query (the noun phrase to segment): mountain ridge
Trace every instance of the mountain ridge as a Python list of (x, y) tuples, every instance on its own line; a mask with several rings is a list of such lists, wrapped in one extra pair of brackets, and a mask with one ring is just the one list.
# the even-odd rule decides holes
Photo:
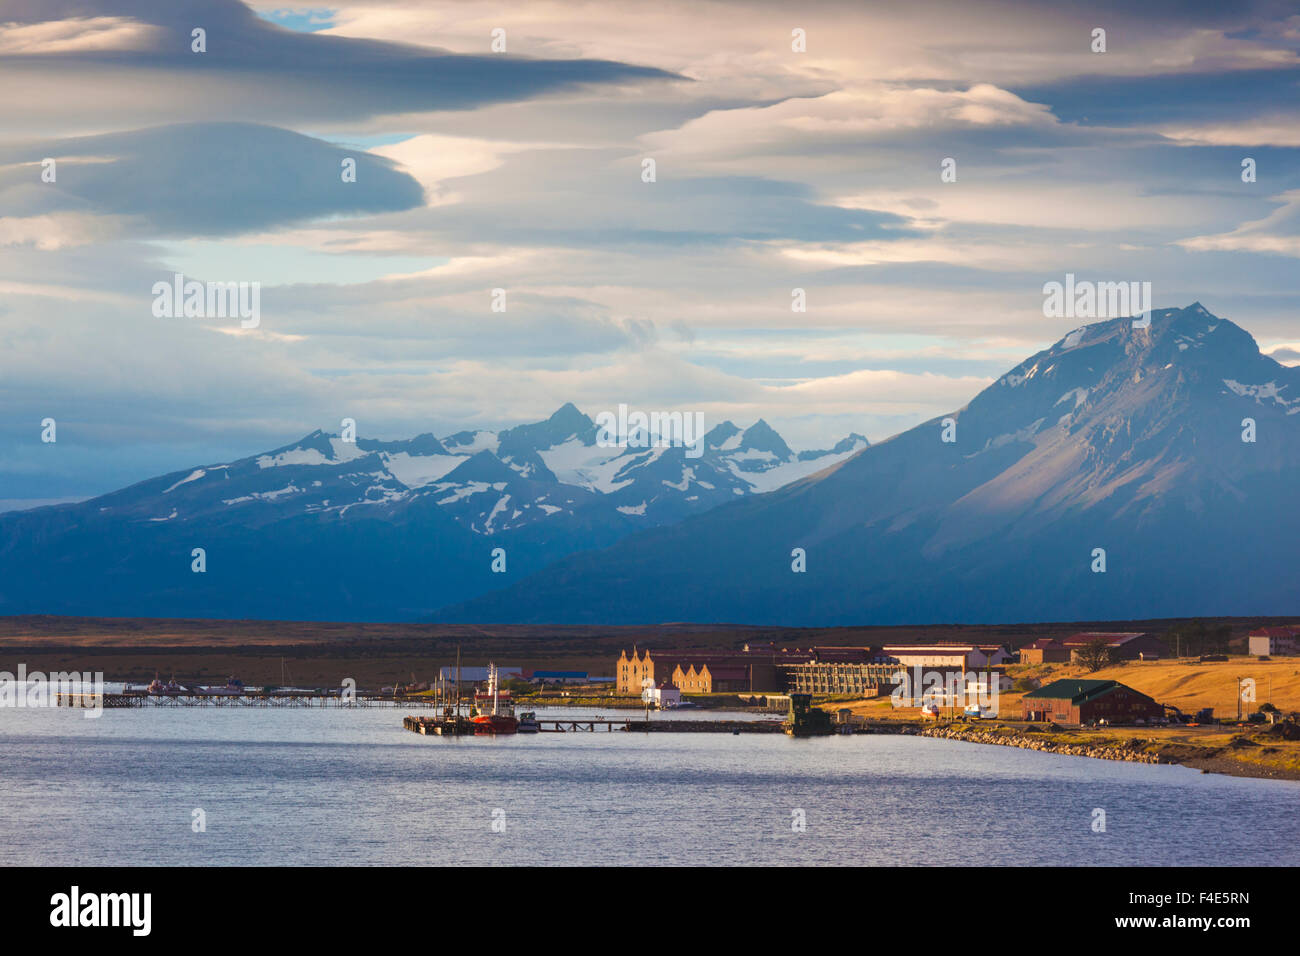
[[(573, 551), (603, 547), (643, 527), (673, 522), (732, 498), (757, 493), (852, 455), (860, 443), (850, 438), (810, 458), (765, 456), (756, 466), (743, 451), (707, 447), (698, 458), (679, 447), (600, 446), (592, 420), (568, 402), (545, 420), (493, 432), (464, 430), (441, 439), (428, 431), (406, 440), (347, 439), (317, 428), (296, 441), (233, 461), (200, 465), (160, 475), (85, 501), (0, 515), (0, 613), (30, 613), (60, 608), (138, 616), (162, 613), (222, 617), (384, 619), (426, 616), (443, 603), (485, 591), (493, 585), (488, 557), (497, 546), (507, 549), (510, 572), (532, 572)], [(206, 571), (187, 577), (192, 550), (205, 549)], [(411, 566), (425, 560), (437, 561), (437, 574)]]

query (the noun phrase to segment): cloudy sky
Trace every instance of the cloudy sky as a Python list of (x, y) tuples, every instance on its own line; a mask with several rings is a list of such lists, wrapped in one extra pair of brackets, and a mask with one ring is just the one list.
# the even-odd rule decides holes
[[(1082, 279), (1151, 281), (1156, 308), (1199, 302), (1248, 329), (1279, 361), (1300, 362), (1300, 13), (1295, 2), (1028, 3), (912, 0), (904, 4), (604, 0), (599, 3), (366, 0), (316, 7), (230, 0), (0, 0), (0, 489), (0, 501), (88, 497), (161, 472), (257, 453), (353, 417), (362, 436), (392, 438), (538, 420), (569, 400), (591, 414), (618, 406), (704, 412), (707, 424), (767, 418), (795, 447), (823, 447), (852, 430), (876, 441), (964, 402), (1002, 372), (1079, 324), (1043, 316), (1043, 284), (1073, 272)], [(245, 330), (235, 318), (155, 317), (153, 285), (179, 271), (192, 280), (261, 283), (261, 325)], [(58, 442), (40, 442), (43, 418), (58, 421)], [(806, 290), (807, 312), (791, 311), (793, 288)], [(943, 159), (956, 160), (956, 182), (941, 182)], [(494, 288), (507, 289), (505, 312), (491, 311)], [(1242, 159), (1255, 160), (1257, 181), (1242, 182)], [(1095, 29), (1105, 29), (1106, 52), (1093, 52)], [(345, 159), (356, 160), (355, 183), (340, 174)]]

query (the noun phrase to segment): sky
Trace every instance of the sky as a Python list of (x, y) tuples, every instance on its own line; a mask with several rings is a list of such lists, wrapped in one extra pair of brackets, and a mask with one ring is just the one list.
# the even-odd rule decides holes
[[(0, 0), (0, 408), (0, 508), (96, 495), (158, 474), (258, 453), (352, 417), (361, 436), (388, 439), (538, 421), (569, 400), (591, 415), (619, 407), (704, 413), (706, 423), (768, 421), (796, 448), (826, 447), (851, 431), (877, 441), (962, 405), (1000, 374), (1074, 329), (1078, 319), (1044, 317), (1043, 285), (1072, 273), (1084, 280), (1151, 282), (1155, 308), (1201, 304), (1247, 329), (1280, 362), (1300, 363), (1300, 4), (1276, 2), (1051, 3), (912, 0), (908, 4), (721, 2), (482, 3), (368, 0), (319, 7), (229, 0)], [(258, 283), (261, 315), (252, 329), (234, 317), (156, 316), (154, 285), (179, 273), (195, 281)], [(57, 442), (41, 441), (44, 419), (57, 422)], [(792, 289), (803, 289), (807, 311), (792, 311)]]

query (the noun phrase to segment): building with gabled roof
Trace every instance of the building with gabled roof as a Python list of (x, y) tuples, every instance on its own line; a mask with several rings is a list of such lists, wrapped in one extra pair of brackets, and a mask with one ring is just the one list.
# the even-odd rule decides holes
[(1022, 699), (1023, 719), (1029, 721), (1050, 721), (1066, 726), (1077, 726), (1087, 723), (1104, 720), (1108, 723), (1126, 723), (1159, 721), (1164, 718), (1164, 707), (1152, 698), (1114, 680), (1092, 680), (1073, 678), (1064, 678), (1052, 682), (1034, 691), (1025, 694)]
[(918, 666), (936, 668), (958, 667), (963, 668), (982, 668), (1010, 663), (1012, 656), (1002, 645), (942, 641), (923, 644), (886, 644), (881, 649), (882, 653), (908, 667)]
[(1149, 659), (1168, 656), (1168, 648), (1157, 636), (1146, 632), (1081, 632), (1061, 639), (1061, 643), (1071, 651), (1071, 660), (1077, 660), (1079, 650), (1098, 639), (1105, 640), (1111, 661)]

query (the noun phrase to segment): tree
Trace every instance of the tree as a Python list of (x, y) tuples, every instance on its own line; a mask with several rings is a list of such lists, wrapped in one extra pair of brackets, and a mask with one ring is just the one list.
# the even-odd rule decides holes
[(1165, 643), (1181, 656), (1192, 657), (1207, 654), (1227, 653), (1231, 636), (1231, 626), (1227, 624), (1207, 625), (1204, 621), (1195, 620), (1171, 628), (1165, 635)]
[(1108, 665), (1111, 661), (1109, 642), (1104, 638), (1095, 638), (1077, 650), (1076, 655), (1078, 662), (1090, 672), (1094, 672)]

